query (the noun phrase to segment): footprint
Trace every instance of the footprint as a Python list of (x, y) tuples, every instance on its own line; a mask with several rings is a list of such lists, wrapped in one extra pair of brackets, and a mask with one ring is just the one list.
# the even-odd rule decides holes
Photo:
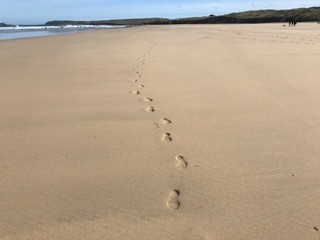
[(153, 124), (155, 127), (156, 128), (160, 128), (159, 123), (153, 123)]
[(147, 112), (154, 112), (155, 110), (153, 107), (149, 107), (145, 110), (147, 110)]
[(145, 101), (148, 102), (152, 102), (154, 100), (151, 98), (145, 98)]
[(135, 95), (140, 95), (141, 94), (140, 91), (133, 91), (132, 93)]
[(180, 170), (185, 169), (188, 165), (186, 161), (185, 161), (183, 156), (179, 155), (174, 158), (178, 161), (177, 166)]
[(135, 79), (131, 82), (137, 82), (139, 80)]
[(172, 121), (166, 118), (162, 118), (161, 121), (163, 124), (171, 124), (172, 122)]
[(144, 88), (145, 86), (141, 84), (142, 85), (139, 85), (140, 88)]
[(163, 138), (163, 141), (167, 142), (171, 142), (172, 140), (171, 134), (170, 133), (166, 133), (164, 134), (162, 140)]
[(167, 206), (172, 209), (174, 210), (178, 210), (180, 206), (180, 204), (178, 198), (180, 194), (181, 193), (177, 190), (174, 190), (169, 193), (169, 198), (167, 202)]
[(138, 75), (135, 77), (140, 78), (141, 78), (141, 75)]

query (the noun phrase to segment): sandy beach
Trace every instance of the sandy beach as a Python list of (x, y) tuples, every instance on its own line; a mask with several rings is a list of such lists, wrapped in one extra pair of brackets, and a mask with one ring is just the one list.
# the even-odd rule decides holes
[(320, 66), (320, 25), (316, 23), (303, 23), (294, 28), (280, 24), (148, 26), (94, 31), (76, 34), (26, 39), (0, 41), (0, 240), (40, 240), (163, 239), (216, 239), (223, 240), (273, 239), (285, 240), (320, 239)]

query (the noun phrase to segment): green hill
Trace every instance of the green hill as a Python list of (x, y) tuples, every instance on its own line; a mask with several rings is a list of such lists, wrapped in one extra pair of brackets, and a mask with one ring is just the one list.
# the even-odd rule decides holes
[(46, 23), (47, 26), (52, 26), (71, 25), (84, 25), (88, 24), (93, 25), (138, 25), (153, 24), (156, 22), (164, 22), (169, 23), (169, 19), (161, 18), (141, 18), (137, 19), (124, 19), (108, 20), (88, 21), (77, 21), (63, 20), (59, 20), (51, 21)]
[(203, 17), (182, 18), (178, 19), (154, 18), (128, 19), (109, 20), (93, 21), (83, 22), (85, 21), (55, 21), (47, 22), (46, 25), (70, 25), (68, 24), (77, 25), (85, 24), (100, 25), (130, 25), (173, 24), (204, 24), (227, 23), (261, 23), (284, 22), (294, 21), (301, 22), (305, 22), (320, 21), (320, 7), (312, 7), (310, 8), (303, 8), (287, 10), (264, 10), (248, 11), (217, 16), (212, 15)]
[(93, 21), (89, 22), (94, 25), (141, 25), (152, 24), (156, 22), (162, 22), (169, 23), (170, 20), (165, 18), (139, 18), (137, 19), (127, 19), (109, 20)]
[(288, 10), (267, 10), (253, 11), (249, 11), (238, 13), (232, 13), (227, 15), (227, 16), (235, 18), (241, 20), (239, 21), (256, 22), (269, 22), (267, 21), (276, 22), (286, 22), (294, 20), (299, 22), (318, 21), (320, 20), (320, 7), (313, 7), (311, 8), (303, 8)]

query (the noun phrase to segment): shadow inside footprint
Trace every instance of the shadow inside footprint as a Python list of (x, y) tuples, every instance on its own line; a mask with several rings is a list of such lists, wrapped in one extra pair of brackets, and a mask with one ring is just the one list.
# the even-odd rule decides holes
[(171, 124), (172, 122), (172, 121), (166, 118), (162, 118), (161, 121), (163, 124)]
[(152, 102), (154, 100), (151, 98), (145, 98), (145, 101), (148, 102)]

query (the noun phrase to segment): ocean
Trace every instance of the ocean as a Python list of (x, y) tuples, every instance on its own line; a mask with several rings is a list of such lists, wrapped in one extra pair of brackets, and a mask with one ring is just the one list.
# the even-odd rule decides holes
[(54, 35), (69, 34), (81, 32), (86, 31), (90, 31), (100, 29), (105, 29), (116, 28), (127, 27), (125, 26), (109, 26), (103, 25), (99, 26), (85, 25), (77, 26), (70, 25), (66, 26), (27, 26), (5, 27), (0, 27), (0, 40), (16, 39), (25, 38), (29, 38), (47, 36)]

